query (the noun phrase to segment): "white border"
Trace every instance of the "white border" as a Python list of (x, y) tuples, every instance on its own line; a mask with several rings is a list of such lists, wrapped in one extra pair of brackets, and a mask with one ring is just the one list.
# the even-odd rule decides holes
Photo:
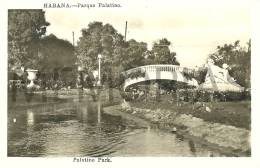
[[(0, 158), (1, 156), (0, 167), (28, 167), (26, 168), (35, 167), (60, 167), (64, 168), (69, 167), (71, 168), (76, 167), (84, 168), (97, 167), (103, 168), (118, 167), (181, 167), (208, 167), (212, 168), (227, 167), (260, 167), (260, 155), (259, 151), (260, 147), (259, 128), (259, 103), (258, 99), (260, 94), (256, 86), (260, 86), (259, 69), (260, 51), (259, 45), (260, 43), (260, 24), (259, 20), (260, 12), (260, 1), (256, 0), (251, 0), (252, 11), (252, 15), (251, 19), (252, 23), (252, 78), (252, 143), (252, 157), (246, 158), (196, 158), (174, 157), (132, 157), (120, 158), (122, 157), (112, 158), (113, 162), (109, 164), (103, 163), (102, 164), (96, 163), (73, 163), (71, 158), (8, 158), (7, 155), (7, 100), (7, 58), (7, 8), (42, 8), (43, 0), (37, 0), (37, 2), (33, 0), (20, 1), (8, 0), (6, 3), (1, 0), (0, 27), (0, 35), (1, 39), (0, 46), (0, 57), (1, 55), (0, 68), (1, 76), (0, 78), (1, 92), (0, 108), (1, 106), (0, 127)], [(124, 0), (123, 3), (129, 5), (140, 3), (140, 1), (129, 0), (129, 1)], [(63, 0), (62, 2), (66, 2), (77, 1), (75, 0)], [(56, 0), (47, 0), (50, 2), (61, 2)], [(141, 3), (149, 3), (149, 1), (142, 0)], [(83, 0), (78, 1), (87, 2)], [(156, 3), (154, 0), (153, 3)], [(157, 3), (160, 3), (158, 0)]]

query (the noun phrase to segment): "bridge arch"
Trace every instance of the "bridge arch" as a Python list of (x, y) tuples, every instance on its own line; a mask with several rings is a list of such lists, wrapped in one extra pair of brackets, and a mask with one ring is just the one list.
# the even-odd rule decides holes
[(165, 80), (173, 80), (186, 83), (189, 85), (198, 87), (198, 82), (194, 79), (187, 79), (184, 74), (185, 73), (193, 73), (193, 70), (185, 67), (183, 67), (176, 65), (160, 64), (156, 64), (158, 65), (150, 65), (142, 66), (125, 71), (126, 76), (127, 76), (132, 73), (137, 72), (142, 72), (145, 74), (144, 75), (139, 77), (133, 78), (127, 78), (125, 81), (123, 89), (125, 90), (130, 86), (134, 84), (139, 83), (144, 81), (160, 79)]

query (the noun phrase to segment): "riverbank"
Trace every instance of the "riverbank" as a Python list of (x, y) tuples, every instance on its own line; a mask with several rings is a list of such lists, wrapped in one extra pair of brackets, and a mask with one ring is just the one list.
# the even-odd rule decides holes
[(129, 102), (129, 106), (144, 109), (159, 110), (157, 111), (163, 110), (177, 112), (183, 114), (191, 115), (195, 117), (203, 119), (204, 121), (217, 123), (234, 126), (239, 128), (243, 128), (249, 130), (251, 129), (251, 101), (241, 101), (219, 102), (196, 102), (192, 104), (191, 102), (177, 102), (172, 99), (171, 95), (161, 95), (159, 102), (155, 101), (133, 101)]
[(125, 102), (118, 106), (112, 106), (104, 108), (104, 112), (113, 115), (119, 115), (126, 119), (131, 121), (136, 124), (141, 124), (141, 126), (148, 127), (149, 124), (157, 125), (159, 129), (163, 129), (182, 136), (188, 139), (192, 139), (194, 141), (208, 146), (216, 150), (220, 151), (226, 155), (233, 156), (251, 156), (250, 139), (250, 131), (246, 129), (224, 124), (219, 123), (209, 122), (197, 117), (195, 117), (190, 114), (180, 113), (173, 111), (162, 109), (158, 109), (154, 110), (135, 107), (131, 106), (130, 103)]

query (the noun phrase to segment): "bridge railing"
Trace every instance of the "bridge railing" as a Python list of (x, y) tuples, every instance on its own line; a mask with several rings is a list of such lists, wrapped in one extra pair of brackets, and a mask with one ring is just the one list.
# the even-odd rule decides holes
[(140, 71), (145, 72), (154, 72), (158, 71), (175, 72), (177, 71), (180, 72), (193, 73), (194, 71), (195, 70), (184, 67), (181, 67), (177, 65), (170, 65), (164, 64), (161, 64), (157, 65), (150, 65), (142, 66), (128, 70), (124, 73), (129, 74), (130, 74), (134, 72)]

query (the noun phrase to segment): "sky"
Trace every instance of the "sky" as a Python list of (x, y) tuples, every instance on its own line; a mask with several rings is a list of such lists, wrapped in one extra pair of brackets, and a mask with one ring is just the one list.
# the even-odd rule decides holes
[[(141, 0), (137, 1), (133, 0), (127, 2), (126, 0), (118, 0), (108, 1), (103, 2), (121, 3), (122, 8), (116, 8), (68, 9), (46, 9), (46, 20), (52, 24), (47, 29), (47, 34), (54, 34), (58, 37), (72, 42), (72, 30), (75, 34), (75, 42), (81, 35), (81, 29), (86, 28), (90, 22), (99, 21), (110, 24), (120, 33), (124, 35), (126, 20), (128, 23), (127, 36), (127, 40), (132, 39), (139, 41), (143, 41), (148, 43), (148, 48), (150, 48), (154, 42), (162, 38), (167, 38), (172, 43), (170, 47), (172, 51), (177, 52), (177, 58), (181, 66), (190, 67), (200, 66), (204, 64), (209, 54), (215, 51), (217, 46), (227, 43), (232, 43), (237, 40), (241, 40), (241, 45), (245, 46), (250, 37), (250, 1), (244, 0), (200, 0), (192, 1), (184, 0), (180, 1), (174, 0)], [(95, 0), (83, 2), (95, 3)]]

